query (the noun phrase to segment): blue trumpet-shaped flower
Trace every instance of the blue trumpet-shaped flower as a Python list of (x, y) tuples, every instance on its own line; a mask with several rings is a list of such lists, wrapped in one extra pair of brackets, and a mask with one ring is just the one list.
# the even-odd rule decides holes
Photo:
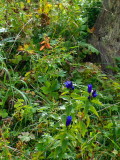
[(93, 90), (92, 93), (92, 97), (96, 97), (98, 94), (97, 95), (96, 90)]
[(96, 90), (92, 90), (92, 84), (89, 84), (88, 87), (88, 91), (89, 95), (88, 97), (89, 101), (93, 96), (95, 98), (98, 94), (97, 95)]
[(66, 121), (66, 127), (70, 125), (72, 122), (72, 117), (71, 116), (67, 116)]
[(67, 81), (63, 84), (65, 84), (66, 88), (74, 90), (74, 87), (71, 81)]
[(91, 93), (92, 89), (92, 84), (89, 84), (88, 87), (88, 93)]

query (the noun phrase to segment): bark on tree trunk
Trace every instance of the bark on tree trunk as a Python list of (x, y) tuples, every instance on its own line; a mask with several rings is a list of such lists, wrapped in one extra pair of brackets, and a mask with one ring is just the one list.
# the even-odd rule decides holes
[(102, 67), (105, 72), (106, 70), (108, 74), (109, 73), (113, 74), (113, 71), (107, 68), (109, 66), (115, 67), (116, 66), (115, 61), (115, 57), (116, 57), (120, 56), (120, 0), (104, 0), (103, 4), (103, 8), (95, 24), (95, 30), (90, 40), (90, 43), (100, 51), (100, 55), (101, 59)]

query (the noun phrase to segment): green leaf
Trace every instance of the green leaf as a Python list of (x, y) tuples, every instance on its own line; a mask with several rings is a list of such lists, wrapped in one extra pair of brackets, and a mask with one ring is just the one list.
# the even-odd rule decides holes
[(95, 108), (94, 106), (90, 106), (89, 109), (90, 111), (94, 113), (97, 117), (99, 117), (98, 113)]
[(35, 137), (32, 133), (26, 132), (22, 132), (21, 135), (18, 136), (18, 139), (19, 137), (22, 141), (27, 142), (31, 140), (31, 139), (35, 139)]
[(14, 59), (9, 59), (9, 61), (15, 64), (17, 64), (22, 60), (22, 56), (20, 55), (16, 55), (15, 54)]
[(60, 87), (60, 85), (57, 80), (53, 81), (52, 82), (50, 88), (51, 91), (55, 91), (59, 89)]
[(89, 106), (87, 104), (84, 109), (84, 114), (87, 115), (88, 114)]
[(86, 115), (86, 119), (87, 127), (88, 127), (90, 123), (90, 119), (89, 115)]
[(71, 97), (75, 99), (80, 99), (80, 95), (73, 92), (72, 94), (71, 92)]
[(51, 93), (51, 97), (53, 97), (57, 99), (58, 99), (59, 95), (58, 92), (51, 92), (50, 95)]
[(66, 149), (68, 145), (69, 140), (68, 139), (64, 139), (62, 142), (62, 151), (64, 152)]
[(55, 149), (61, 145), (60, 140), (58, 140), (52, 145), (54, 146), (50, 149)]
[(2, 118), (6, 118), (8, 115), (8, 114), (5, 109), (2, 110), (1, 108), (0, 112), (0, 116), (2, 116)]
[(99, 54), (99, 51), (90, 44), (83, 42), (78, 42), (78, 45), (81, 47), (86, 48), (87, 47), (89, 51), (93, 52), (94, 53)]
[(82, 120), (81, 122), (80, 120), (79, 125), (81, 132), (81, 133), (84, 138), (86, 131), (87, 133), (87, 128), (84, 122)]
[(98, 100), (100, 99), (93, 99), (91, 102), (95, 104), (102, 105), (104, 105)]
[(69, 102), (70, 97), (66, 95), (64, 96), (60, 96), (60, 98), (64, 100), (68, 100)]
[(50, 117), (56, 120), (59, 120), (59, 118), (58, 114), (54, 113), (50, 115)]
[(45, 87), (41, 87), (41, 91), (42, 90), (44, 94), (46, 94), (50, 93), (50, 92), (49, 88)]
[(80, 96), (76, 97), (78, 96), (74, 97), (74, 99), (84, 101), (88, 100), (86, 99), (88, 98), (83, 96), (83, 97)]
[(104, 128), (111, 129), (113, 127), (113, 123), (109, 122), (111, 123), (108, 123), (108, 124), (104, 126)]
[(61, 94), (61, 96), (65, 95), (69, 93), (69, 90), (66, 91)]
[(66, 72), (62, 70), (61, 69), (58, 73), (59, 76), (61, 77), (65, 77)]

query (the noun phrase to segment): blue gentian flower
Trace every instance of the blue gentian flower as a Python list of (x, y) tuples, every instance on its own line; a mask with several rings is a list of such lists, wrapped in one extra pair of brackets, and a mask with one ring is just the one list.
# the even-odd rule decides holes
[(74, 90), (74, 87), (71, 81), (67, 81), (63, 84), (65, 84), (66, 88)]
[(92, 97), (96, 97), (98, 94), (97, 95), (96, 90), (93, 90), (92, 93)]
[(92, 84), (89, 84), (88, 87), (88, 91), (89, 95), (88, 97), (89, 101), (92, 97), (95, 98), (98, 94), (97, 95), (96, 90), (92, 90)]
[(67, 116), (66, 121), (66, 127), (70, 125), (72, 121), (72, 117), (71, 116)]
[(89, 84), (88, 87), (88, 93), (91, 93), (92, 89), (92, 84)]

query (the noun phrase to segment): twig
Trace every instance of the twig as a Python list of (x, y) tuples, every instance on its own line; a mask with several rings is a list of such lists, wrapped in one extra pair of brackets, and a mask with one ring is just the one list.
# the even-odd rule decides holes
[(113, 104), (100, 110), (96, 112), (100, 112), (109, 108), (114, 105), (120, 104), (120, 102)]

